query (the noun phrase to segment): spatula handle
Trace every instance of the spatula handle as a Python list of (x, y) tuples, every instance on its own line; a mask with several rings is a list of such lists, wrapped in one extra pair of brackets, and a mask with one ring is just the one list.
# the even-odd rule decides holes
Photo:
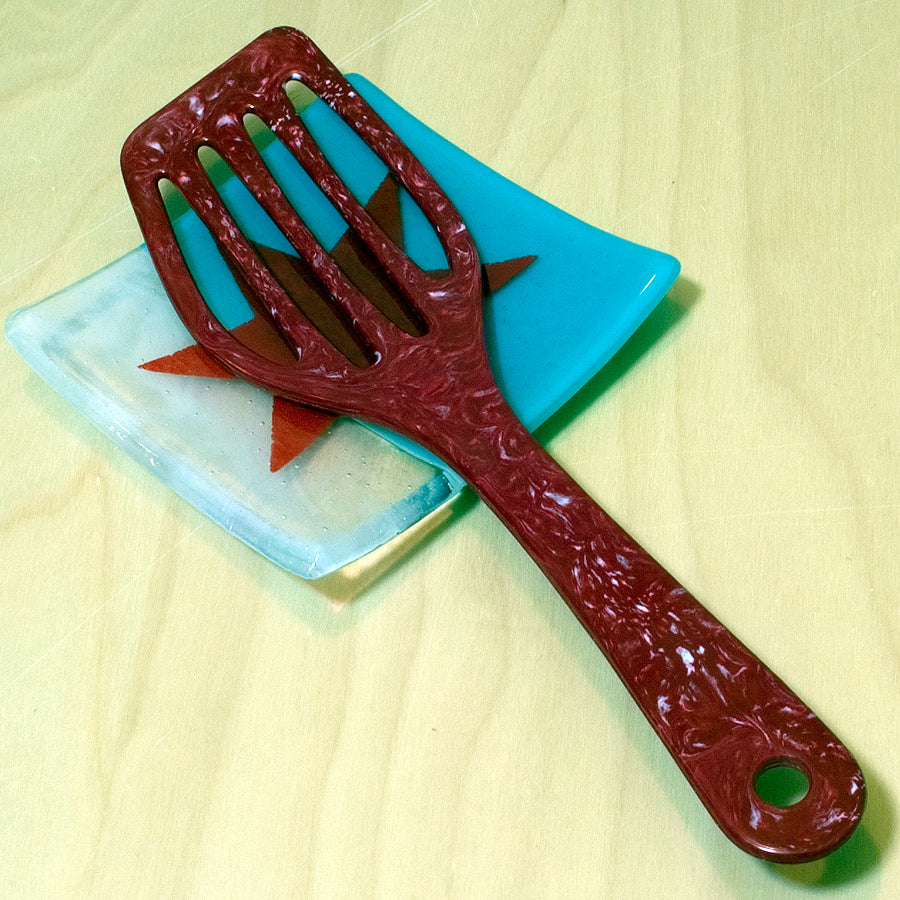
[[(558, 590), (606, 656), (716, 822), (737, 845), (756, 856), (780, 862), (801, 862), (825, 855), (847, 839), (863, 812), (865, 789), (862, 773), (850, 753), (812, 711), (776, 676), (607, 515), (543, 449), (510, 412), (493, 410), (488, 440), (448, 449), (452, 463), (513, 533)], [(808, 782), (808, 792), (797, 802), (781, 806), (763, 799), (757, 792), (757, 779), (765, 770), (782, 766), (799, 771)]]

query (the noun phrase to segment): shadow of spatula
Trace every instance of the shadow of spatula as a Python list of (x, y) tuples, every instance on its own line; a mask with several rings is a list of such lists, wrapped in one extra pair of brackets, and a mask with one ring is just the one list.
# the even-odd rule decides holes
[[(502, 520), (544, 572), (606, 656), (716, 822), (736, 844), (754, 855), (784, 863), (821, 857), (844, 841), (861, 817), (865, 792), (863, 776), (850, 753), (804, 703), (600, 509), (536, 442), (506, 404), (492, 376), (483, 340), (481, 264), (471, 236), (453, 205), (418, 160), (305, 35), (286, 27), (264, 34), (136, 129), (122, 149), (122, 167), (129, 194), (160, 276), (177, 311), (197, 342), (236, 375), (289, 400), (393, 428), (436, 454), (457, 470)], [(294, 109), (284, 86), (299, 80), (332, 107), (382, 161), (430, 222), (446, 257), (446, 269), (426, 273), (383, 232), (321, 152)], [(288, 149), (342, 217), (378, 273), (404, 297), (418, 326), (401, 328), (364, 295), (323, 248), (265, 166), (244, 124), (248, 114), (261, 118)], [(159, 187), (164, 178), (172, 182), (203, 221), (260, 314), (284, 345), (276, 354), (245, 345), (216, 318), (194, 282), (173, 231)], [(224, 159), (282, 231), (330, 307), (331, 329), (321, 328), (321, 312), (302, 311), (259, 250), (243, 234), (217, 192), (197, 153), (210, 146)], [(800, 773), (807, 791), (798, 802), (765, 800), (757, 791), (758, 778), (776, 766)]]

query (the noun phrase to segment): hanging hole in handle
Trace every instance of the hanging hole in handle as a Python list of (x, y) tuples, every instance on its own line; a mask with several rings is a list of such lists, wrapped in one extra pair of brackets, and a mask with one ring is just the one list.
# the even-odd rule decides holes
[(758, 797), (770, 805), (781, 808), (789, 808), (803, 800), (809, 792), (810, 780), (803, 768), (796, 762), (784, 759), (776, 759), (765, 764), (757, 773), (754, 780), (754, 789)]

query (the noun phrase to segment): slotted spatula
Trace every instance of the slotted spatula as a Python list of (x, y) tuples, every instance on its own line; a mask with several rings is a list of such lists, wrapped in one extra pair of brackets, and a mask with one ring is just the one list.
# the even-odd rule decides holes
[[(475, 245), (455, 208), (422, 165), (305, 35), (282, 27), (260, 37), (136, 129), (122, 149), (122, 167), (128, 191), (157, 269), (176, 309), (197, 342), (235, 374), (288, 399), (395, 429), (438, 455), (456, 469), (509, 528), (561, 594), (608, 659), (718, 825), (737, 845), (757, 856), (783, 862), (809, 861), (843, 843), (861, 817), (865, 792), (863, 776), (851, 754), (802, 701), (600, 509), (534, 440), (508, 407), (494, 381), (483, 342), (481, 266)], [(284, 89), (289, 81), (300, 81), (330, 105), (380, 158), (432, 224), (447, 259), (445, 271), (425, 273), (375, 223), (310, 137)], [(400, 291), (421, 325), (405, 330), (388, 319), (339, 268), (300, 218), (266, 168), (243, 123), (246, 114), (260, 117), (291, 152), (345, 220), (377, 271)], [(258, 310), (285, 344), (286, 352), (265, 353), (243, 344), (217, 320), (196, 286), (176, 240), (159, 187), (164, 178), (172, 182), (204, 222)], [(332, 314), (360, 351), (340, 349), (313, 326), (222, 203), (197, 154), (205, 145), (221, 155), (283, 232), (332, 306)], [(775, 766), (801, 772), (809, 787), (798, 802), (768, 802), (757, 793), (757, 778)]]

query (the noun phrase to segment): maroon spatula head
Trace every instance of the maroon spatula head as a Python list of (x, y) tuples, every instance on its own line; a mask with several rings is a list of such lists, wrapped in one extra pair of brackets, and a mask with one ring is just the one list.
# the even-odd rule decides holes
[[(125, 143), (121, 162), (129, 195), (162, 280), (177, 311), (197, 341), (235, 373), (275, 393), (312, 406), (384, 421), (407, 418), (426, 371), (436, 375), (433, 360), (438, 347), (445, 365), (455, 356), (463, 356), (454, 366), (461, 371), (487, 367), (482, 338), (480, 263), (473, 242), (459, 215), (428, 172), (307, 37), (292, 29), (280, 28), (266, 33), (138, 128)], [(425, 273), (402, 252), (345, 186), (297, 116), (284, 87), (292, 80), (300, 81), (331, 105), (379, 156), (433, 224), (448, 262), (446, 274)], [(390, 280), (427, 322), (427, 335), (414, 338), (380, 314), (316, 241), (267, 169), (243, 122), (247, 113), (260, 117), (300, 162)], [(215, 190), (198, 156), (198, 149), (208, 146), (218, 151), (290, 240), (333, 301), (337, 312), (352, 326), (368, 359), (379, 364), (375, 379), (335, 348), (298, 309), (257, 250), (241, 232)], [(249, 287), (259, 311), (271, 321), (296, 357), (292, 366), (254, 352), (220, 325), (200, 294), (183, 257), (158, 187), (162, 178), (173, 182), (209, 229), (229, 263)]]
[[(482, 337), (480, 265), (472, 239), (451, 203), (413, 155), (304, 34), (278, 28), (261, 37), (135, 130), (121, 154), (125, 180), (149, 249), (175, 307), (198, 343), (231, 371), (276, 394), (337, 413), (347, 413), (395, 429), (437, 453), (465, 477), (539, 565), (606, 656), (716, 822), (735, 843), (754, 855), (786, 863), (814, 859), (846, 840), (861, 817), (865, 793), (863, 777), (852, 755), (803, 702), (583, 492), (517, 421), (493, 381)], [(307, 132), (283, 89), (289, 80), (301, 80), (332, 107), (382, 160), (431, 222), (447, 257), (446, 274), (428, 275), (406, 257), (353, 197)], [(243, 124), (248, 112), (264, 120), (337, 209), (379, 273), (407, 303), (422, 327), (406, 328), (388, 318), (319, 245), (265, 167)], [(204, 222), (238, 280), (290, 352), (264, 354), (243, 343), (215, 318), (195, 285), (175, 237), (157, 185), (170, 179)], [(304, 276), (315, 280), (343, 326), (357, 342), (354, 352), (343, 352), (317, 329), (251, 242), (241, 233), (197, 158), (203, 146), (212, 146), (239, 176), (295, 248)], [(757, 779), (780, 767), (799, 774), (808, 789), (800, 799), (761, 796)]]

